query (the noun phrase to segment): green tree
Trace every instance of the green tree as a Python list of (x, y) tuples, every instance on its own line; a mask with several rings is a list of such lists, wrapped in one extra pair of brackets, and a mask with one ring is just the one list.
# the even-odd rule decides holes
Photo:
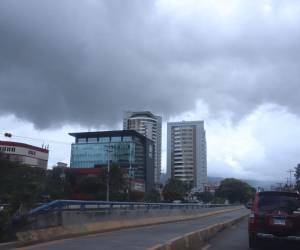
[(84, 193), (90, 194), (94, 196), (97, 196), (101, 187), (102, 186), (97, 177), (86, 177), (80, 182), (79, 186), (79, 190)]
[(46, 174), (46, 178), (43, 193), (42, 191), (42, 196), (45, 197), (49, 197), (51, 200), (56, 199), (66, 199), (70, 198), (71, 192), (71, 183), (72, 173), (64, 173), (64, 170), (61, 168), (55, 168), (52, 170), (47, 170)]
[(0, 241), (5, 241), (14, 239), (14, 235), (12, 233), (9, 229), (10, 222), (13, 215), (17, 213), (22, 214), (26, 212), (33, 207), (36, 203), (40, 201), (42, 191), (44, 188), (44, 181), (46, 176), (44, 170), (39, 168), (33, 168), (25, 165), (21, 165), (17, 163), (8, 161), (3, 153), (0, 157), (0, 203), (6, 203), (10, 205), (8, 207), (0, 211)]
[[(128, 187), (129, 183), (128, 182), (125, 178), (121, 168), (118, 166), (114, 165), (110, 167), (109, 177), (110, 199), (110, 200), (115, 201), (124, 201), (128, 195)], [(107, 168), (105, 168), (101, 172), (98, 177), (98, 181), (99, 185), (97, 198), (102, 200), (106, 200), (107, 180), (108, 173), (107, 172)]]
[(5, 203), (9, 203), (11, 208), (12, 212), (19, 210), (19, 212), (25, 212), (38, 202), (40, 200), (42, 191), (45, 187), (46, 172), (40, 168), (34, 168), (24, 165), (20, 165), (17, 163), (11, 162), (2, 158), (0, 161), (0, 172), (5, 174), (0, 174), (0, 201)]
[(227, 178), (229, 179), (224, 179), (221, 183), (219, 188), (216, 193), (216, 196), (229, 200), (230, 203), (234, 203), (238, 202), (240, 203), (244, 203), (248, 201), (252, 198), (253, 198), (256, 191), (255, 189), (245, 182), (242, 181), (237, 179), (231, 178)]
[(212, 204), (224, 204), (225, 203), (225, 199), (220, 197), (215, 196), (212, 202)]
[(196, 195), (198, 200), (200, 200), (205, 203), (208, 203), (212, 201), (214, 197), (212, 193), (210, 192), (203, 192), (201, 193), (197, 193)]
[(188, 189), (187, 185), (183, 182), (177, 179), (173, 178), (171, 179), (169, 179), (163, 189), (163, 196), (165, 201), (171, 202), (175, 200), (184, 200), (184, 197)]
[(152, 190), (146, 193), (145, 196), (145, 200), (146, 202), (150, 202), (157, 203), (161, 201), (160, 194), (158, 190), (154, 189), (152, 189)]

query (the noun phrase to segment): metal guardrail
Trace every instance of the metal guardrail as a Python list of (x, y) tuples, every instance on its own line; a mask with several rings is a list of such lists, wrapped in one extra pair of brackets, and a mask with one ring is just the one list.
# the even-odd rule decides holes
[(82, 211), (99, 209), (103, 210), (122, 209), (129, 209), (133, 210), (142, 209), (148, 209), (146, 210), (153, 209), (197, 209), (217, 207), (225, 207), (233, 205), (219, 204), (210, 204), (188, 203), (156, 203), (134, 202), (118, 202), (96, 201), (70, 200), (54, 200), (54, 201), (44, 204), (40, 206), (29, 211), (28, 216), (29, 216), (52, 211), (80, 210)]

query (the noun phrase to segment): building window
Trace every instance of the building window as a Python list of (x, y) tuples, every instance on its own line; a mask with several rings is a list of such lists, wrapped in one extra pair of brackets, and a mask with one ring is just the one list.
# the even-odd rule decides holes
[(134, 141), (138, 143), (142, 143), (141, 142), (140, 138), (136, 137), (134, 137)]
[(131, 142), (132, 141), (132, 137), (130, 136), (124, 136), (123, 138), (123, 142)]
[(97, 138), (88, 138), (88, 143), (97, 143)]
[(111, 142), (121, 142), (121, 137), (120, 136), (116, 137), (118, 136), (113, 136), (115, 137), (111, 137)]
[(110, 138), (108, 137), (100, 137), (99, 140), (99, 142), (104, 143), (111, 141), (110, 140)]
[(31, 150), (28, 150), (28, 155), (30, 155), (35, 156), (36, 154), (36, 152)]
[(149, 148), (149, 158), (152, 158), (153, 148), (153, 147), (150, 143)]
[(77, 141), (77, 143), (86, 143), (86, 138), (78, 138)]

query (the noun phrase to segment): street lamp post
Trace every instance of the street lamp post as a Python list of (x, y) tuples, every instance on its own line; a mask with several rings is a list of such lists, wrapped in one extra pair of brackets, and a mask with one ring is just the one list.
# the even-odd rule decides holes
[(112, 151), (112, 147), (110, 143), (109, 142), (109, 146), (108, 144), (106, 151), (107, 151), (107, 160), (108, 158), (107, 167), (107, 172), (106, 187), (107, 187), (106, 190), (107, 191), (106, 194), (106, 201), (109, 201), (110, 199), (110, 187), (109, 183), (110, 179), (110, 155)]
[(64, 167), (61, 167), (61, 172), (60, 176), (62, 184), (62, 192), (64, 199), (65, 197), (65, 183), (66, 173), (65, 175)]
[(130, 195), (132, 183), (134, 179), (134, 168), (132, 166), (132, 154), (131, 147), (129, 147), (129, 163), (128, 178), (128, 201), (130, 201)]

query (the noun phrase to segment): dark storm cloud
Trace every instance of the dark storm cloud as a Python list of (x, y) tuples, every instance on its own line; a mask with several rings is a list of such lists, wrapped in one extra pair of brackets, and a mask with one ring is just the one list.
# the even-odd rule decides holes
[(300, 48), (298, 44), (300, 40), (299, 4), (294, 1), (237, 1), (232, 13), (222, 12), (212, 3), (187, 1), (183, 9), (165, 1), (73, 1), (69, 0), (53, 1), (32, 1), (1, 0), (0, 5), (0, 114), (13, 113), (18, 117), (31, 121), (40, 129), (67, 123), (77, 123), (89, 126), (103, 124), (110, 125), (120, 120), (123, 110), (130, 109), (137, 110), (149, 109), (164, 116), (177, 114), (193, 108), (198, 98), (207, 103), (213, 112), (228, 110), (240, 116), (250, 111), (256, 106), (265, 102), (274, 102), (287, 107), (295, 113), (299, 113)]

